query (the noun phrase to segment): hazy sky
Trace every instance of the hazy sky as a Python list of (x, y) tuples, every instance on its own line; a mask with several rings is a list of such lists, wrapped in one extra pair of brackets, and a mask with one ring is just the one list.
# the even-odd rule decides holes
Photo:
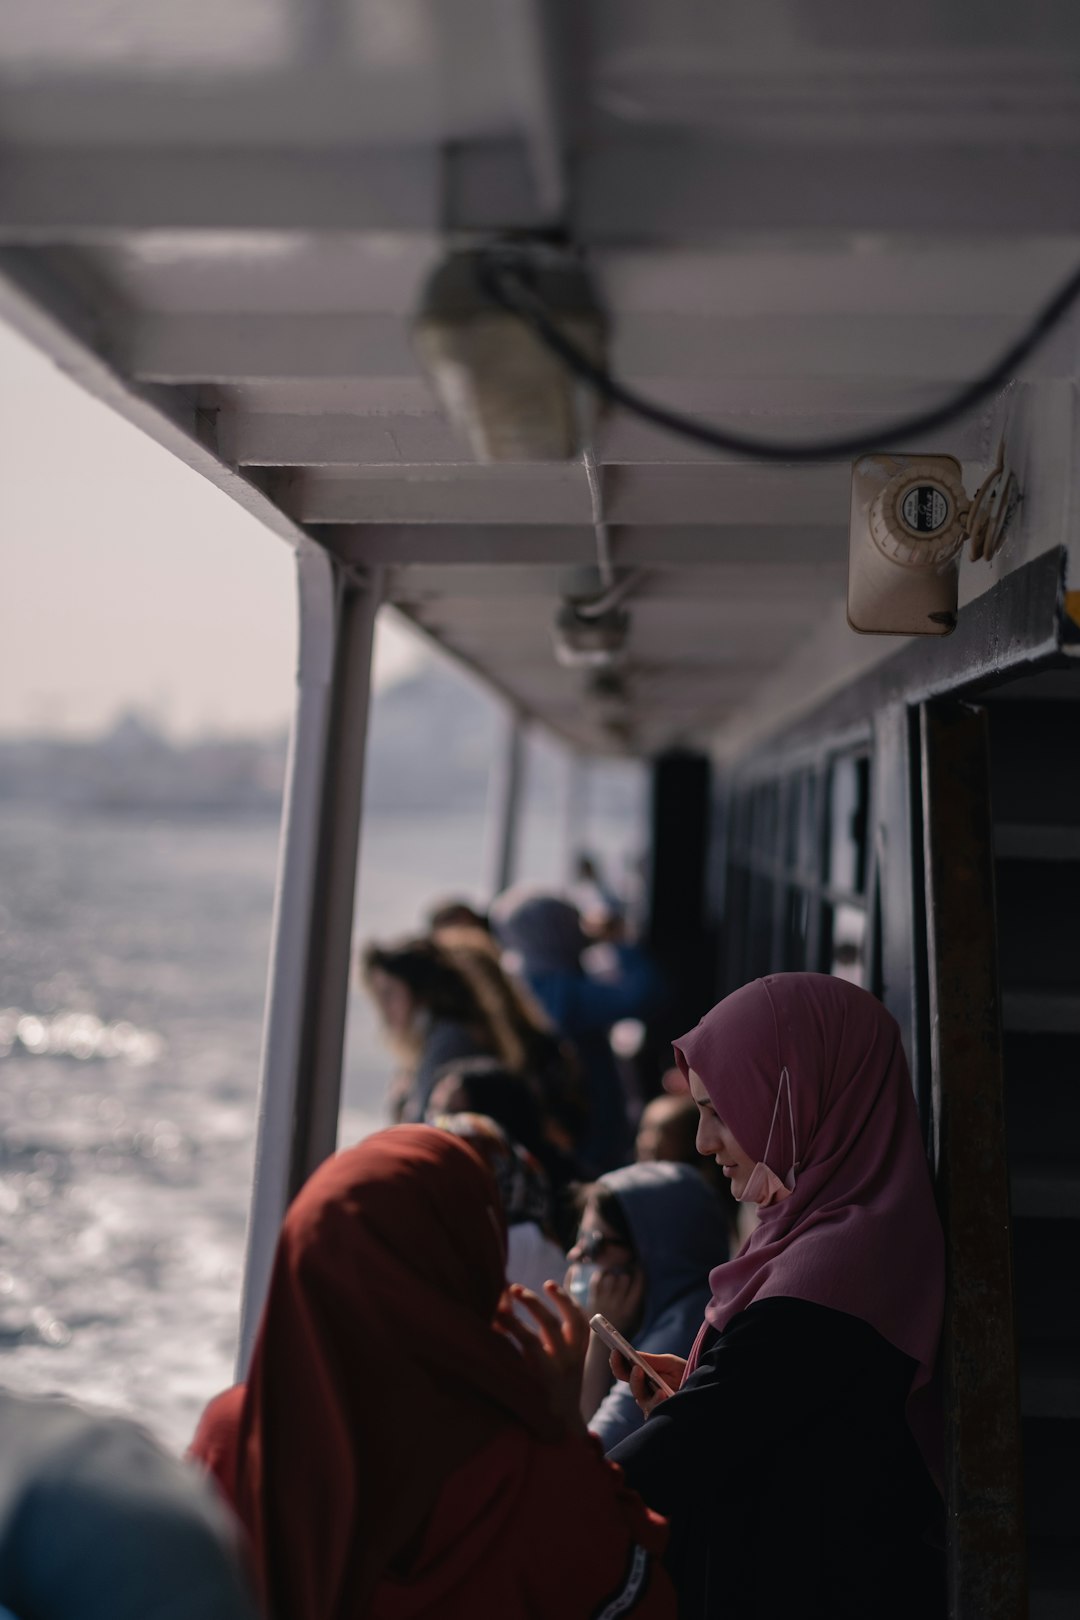
[[(154, 714), (173, 731), (260, 729), (284, 723), (291, 711), (295, 654), (295, 589), (292, 551), (215, 487), (83, 391), (14, 332), (0, 324), (0, 731), (95, 731), (132, 706)], [(377, 681), (403, 671), (420, 656), (417, 641), (383, 614), (375, 653)]]

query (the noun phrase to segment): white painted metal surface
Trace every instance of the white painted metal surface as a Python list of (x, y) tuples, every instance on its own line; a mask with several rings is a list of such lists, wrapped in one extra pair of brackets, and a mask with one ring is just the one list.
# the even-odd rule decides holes
[(288, 759), (263, 1037), (252, 1198), (248, 1228), (238, 1358), (238, 1377), (244, 1377), (266, 1290), (279, 1227), (289, 1199), (293, 1133), (299, 1084), (311, 924), (317, 869), (321, 809), (335, 645), (335, 580), (332, 562), (314, 545), (298, 554), (299, 645), (296, 696)]
[(298, 553), (300, 632), (296, 700), (290, 743), (263, 1040), (253, 1187), (247, 1242), (238, 1360), (238, 1376), (245, 1374), (266, 1291), (279, 1227), (287, 1205), (309, 1173), (337, 1147), (341, 1057), (345, 1020), (374, 628), (381, 596), (382, 574), (378, 569), (355, 603), (341, 569), (319, 548), (306, 541)]

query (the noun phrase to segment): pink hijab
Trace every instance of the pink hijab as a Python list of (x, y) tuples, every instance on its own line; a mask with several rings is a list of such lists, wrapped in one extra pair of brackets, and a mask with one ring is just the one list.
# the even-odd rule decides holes
[[(944, 1307), (944, 1245), (897, 1022), (872, 995), (844, 981), (821, 974), (787, 973), (756, 980), (728, 996), (673, 1045), (680, 1070), (697, 1072), (718, 1114), (753, 1160), (764, 1160), (782, 1072), (788, 1070), (795, 1135), (794, 1144), (785, 1087), (766, 1162), (782, 1182), (795, 1169), (792, 1195), (759, 1210), (759, 1225), (736, 1257), (712, 1270), (706, 1321), (719, 1330), (755, 1300), (777, 1296), (803, 1299), (859, 1317), (918, 1364), (909, 1401), (909, 1421), (934, 1472), (939, 1445), (930, 1390)], [(698, 1363), (705, 1328), (691, 1354), (688, 1372)]]

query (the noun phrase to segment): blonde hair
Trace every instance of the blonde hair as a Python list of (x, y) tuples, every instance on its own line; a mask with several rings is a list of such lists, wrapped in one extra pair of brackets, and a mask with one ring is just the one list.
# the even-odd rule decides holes
[(510, 1070), (522, 1074), (529, 1066), (528, 1042), (537, 1033), (552, 1034), (552, 1026), (527, 991), (504, 971), (498, 958), (498, 948), (490, 936), (477, 929), (445, 929), (438, 932), (438, 943), (468, 982), (483, 1011), (499, 1055)]

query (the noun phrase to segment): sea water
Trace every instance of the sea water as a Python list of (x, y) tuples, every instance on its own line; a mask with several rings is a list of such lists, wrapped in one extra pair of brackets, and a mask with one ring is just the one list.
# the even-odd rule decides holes
[[(133, 1414), (176, 1450), (186, 1446), (205, 1400), (232, 1381), (253, 1152), (256, 1091), (278, 837), (272, 819), (142, 819), (0, 806), (0, 1382), (19, 1391), (59, 1390), (98, 1406)], [(484, 854), (482, 815), (371, 815), (364, 824), (356, 930), (358, 939), (392, 937), (417, 927), (431, 901), (452, 894), (482, 895)], [(384, 1122), (383, 1099), (392, 1066), (363, 993), (351, 995), (339, 1143), (354, 1141)], [(528, 839), (528, 877), (551, 883), (558, 876), (558, 840), (551, 827), (533, 825)], [(600, 836), (603, 853), (627, 850), (628, 828), (614, 825)]]

